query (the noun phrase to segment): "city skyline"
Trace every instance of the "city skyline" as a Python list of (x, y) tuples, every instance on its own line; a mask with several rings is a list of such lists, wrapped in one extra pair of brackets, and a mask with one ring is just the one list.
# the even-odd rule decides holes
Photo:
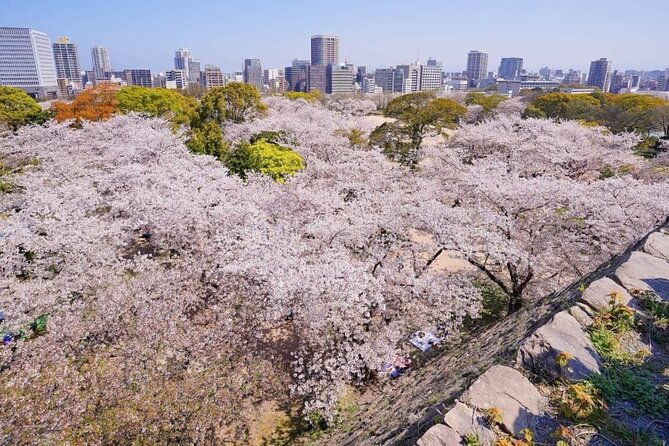
[[(388, 4), (360, 4), (344, 0), (339, 8), (327, 9), (323, 6), (302, 8), (303, 0), (280, 5), (261, 1), (261, 7), (252, 9), (240, 4), (204, 2), (185, 13), (170, 7), (173, 1), (133, 3), (133, 8), (96, 8), (85, 2), (76, 0), (67, 2), (67, 7), (41, 0), (28, 4), (15, 0), (4, 0), (2, 26), (28, 27), (46, 32), (55, 41), (58, 36), (67, 36), (78, 46), (82, 69), (91, 69), (91, 63), (85, 55), (86, 49), (99, 45), (108, 48), (114, 69), (146, 68), (158, 73), (171, 69), (175, 48), (189, 48), (203, 64), (220, 66), (224, 72), (241, 71), (243, 60), (252, 57), (260, 59), (264, 67), (282, 67), (294, 59), (308, 59), (310, 54), (310, 35), (335, 34), (341, 39), (340, 61), (376, 68), (402, 64), (419, 59), (424, 62), (430, 57), (442, 61), (445, 72), (466, 70), (467, 53), (474, 48), (489, 53), (489, 68), (496, 69), (502, 57), (524, 57), (524, 68), (535, 71), (544, 66), (587, 71), (590, 61), (605, 57), (619, 70), (634, 69), (645, 70), (666, 69), (669, 65), (666, 55), (654, 43), (662, 41), (663, 20), (669, 8), (664, 2), (649, 0), (637, 2), (635, 12), (630, 13), (627, 3), (612, 1), (579, 5), (578, 13), (523, 0), (503, 5), (488, 5), (483, 13), (462, 5), (446, 5), (430, 0), (421, 10), (395, 15)], [(393, 32), (400, 27), (417, 21), (422, 25), (410, 33)], [(563, 33), (560, 20), (569, 20), (570, 33)], [(96, 19), (103, 13), (105, 27)], [(249, 22), (253, 22), (255, 34), (249, 32)], [(190, 20), (195, 26), (183, 26)], [(532, 15), (525, 11), (532, 7)], [(349, 3), (356, 8), (346, 8)]]

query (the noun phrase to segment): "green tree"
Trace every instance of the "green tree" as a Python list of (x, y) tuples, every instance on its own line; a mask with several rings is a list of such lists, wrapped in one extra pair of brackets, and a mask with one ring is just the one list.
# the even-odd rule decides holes
[(5, 86), (0, 86), (0, 124), (6, 125), (11, 131), (15, 131), (21, 126), (33, 123), (43, 123), (48, 117), (48, 112), (43, 112), (39, 104), (31, 97), (22, 90), (17, 88)]
[(433, 92), (420, 92), (401, 96), (390, 101), (384, 111), (385, 116), (395, 118), (395, 122), (382, 124), (373, 131), (370, 136), (370, 143), (380, 147), (391, 158), (413, 169), (418, 165), (422, 143), (425, 137), (440, 134), (444, 128), (453, 128), (459, 120), (467, 111), (465, 107), (451, 100), (435, 97)]
[(498, 106), (502, 102), (508, 98), (504, 95), (496, 94), (487, 94), (480, 92), (471, 92), (466, 95), (465, 101), (465, 105), (477, 105), (481, 106), (484, 114), (488, 114)]
[(229, 148), (228, 142), (224, 140), (221, 128), (215, 121), (208, 121), (196, 127), (191, 128), (188, 134), (189, 136), (186, 142), (186, 146), (193, 152), (199, 154), (211, 155), (222, 161), (224, 160)]
[(602, 122), (615, 133), (626, 131), (635, 131), (645, 135), (657, 131), (661, 132), (666, 136), (666, 127), (662, 124), (666, 112), (662, 110), (669, 105), (669, 102), (661, 98), (646, 95), (634, 94), (623, 94), (619, 95), (608, 95), (607, 99), (602, 112)]
[(591, 95), (578, 95), (555, 92), (541, 95), (534, 99), (529, 105), (525, 113), (525, 117), (534, 117), (541, 118), (543, 117), (566, 120), (574, 120), (595, 121), (599, 117), (601, 109), (600, 101)]
[(315, 89), (308, 92), (294, 92), (290, 91), (285, 93), (284, 96), (291, 100), (303, 99), (309, 102), (323, 102), (324, 96), (322, 92), (317, 89)]
[(246, 179), (248, 172), (257, 172), (269, 176), (279, 183), (283, 183), (287, 177), (293, 175), (304, 168), (304, 161), (301, 155), (290, 148), (271, 143), (261, 139), (252, 144), (248, 143), (244, 143), (240, 144), (228, 153), (224, 161), (226, 166), (232, 174), (240, 176), (242, 179)]
[(234, 123), (240, 123), (252, 119), (265, 112), (267, 108), (261, 101), (260, 95), (257, 89), (254, 85), (236, 82), (232, 82), (223, 87), (211, 88), (202, 98), (198, 112), (200, 121), (204, 122), (210, 120), (216, 121), (220, 126), (226, 121), (230, 121)]
[(132, 111), (146, 114), (150, 116), (161, 117), (168, 120), (176, 125), (188, 124), (195, 113), (197, 103), (193, 99), (185, 96), (174, 90), (141, 87), (139, 86), (122, 87), (118, 92), (116, 97), (119, 109), (124, 112), (128, 112)]

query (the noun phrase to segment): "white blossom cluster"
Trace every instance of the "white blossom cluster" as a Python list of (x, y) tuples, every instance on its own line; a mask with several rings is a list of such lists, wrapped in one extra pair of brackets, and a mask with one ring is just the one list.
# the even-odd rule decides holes
[[(226, 137), (237, 142), (263, 130), (287, 132), (306, 162), (306, 169), (282, 185), (258, 175), (241, 182), (212, 157), (191, 154), (166, 123), (129, 114), (74, 130), (63, 124), (27, 128), (0, 140), (0, 161), (38, 159), (11, 177), (17, 190), (0, 196), (0, 306), (5, 318), (0, 328), (11, 330), (42, 314), (49, 314), (47, 333), (0, 347), (0, 425), (13, 444), (58, 441), (116, 443), (140, 441), (212, 443), (247, 436), (246, 421), (263, 400), (275, 400), (287, 407), (299, 400), (307, 410), (330, 410), (343, 384), (363, 385), (375, 377), (381, 363), (402, 350), (409, 332), (428, 329), (442, 336), (457, 330), (465, 318), (478, 316), (482, 297), (470, 279), (476, 274), (529, 301), (578, 277), (665, 219), (669, 212), (667, 181), (636, 176), (647, 162), (630, 156), (634, 136), (616, 136), (574, 124), (501, 117), (457, 130), (449, 142), (431, 141), (420, 169), (413, 173), (388, 160), (376, 149), (352, 148), (340, 130), (372, 130), (366, 120), (299, 100), (268, 98), (269, 113), (262, 120), (225, 127)], [(602, 181), (592, 176), (604, 164), (615, 166), (633, 162), (635, 169)], [(473, 269), (438, 267), (438, 257), (454, 251)]]

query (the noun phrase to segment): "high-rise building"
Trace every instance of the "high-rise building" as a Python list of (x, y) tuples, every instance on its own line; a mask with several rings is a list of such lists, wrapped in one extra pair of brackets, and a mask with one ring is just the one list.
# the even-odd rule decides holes
[(311, 65), (320, 65), (339, 64), (339, 47), (340, 41), (338, 36), (318, 35), (311, 36)]
[(290, 91), (298, 91), (305, 92), (309, 91), (309, 76), (310, 62), (306, 60), (293, 59), (291, 67), (286, 67), (285, 72), (285, 78), (288, 83)]
[(313, 65), (309, 67), (309, 91), (317, 90), (323, 93), (327, 92), (327, 72), (327, 66), (323, 65)]
[(153, 79), (151, 71), (148, 69), (128, 69), (124, 71), (124, 78), (128, 86), (138, 86), (150, 88), (153, 86)]
[(348, 64), (329, 64), (326, 71), (327, 83), (326, 92), (330, 94), (333, 93), (348, 93), (355, 92), (354, 80), (355, 78), (355, 66)]
[(395, 91), (405, 93), (411, 93), (420, 91), (421, 66), (416, 63), (411, 65), (398, 65), (395, 70), (396, 74)]
[(248, 84), (255, 85), (260, 93), (263, 91), (263, 72), (261, 64), (259, 59), (245, 59), (244, 64), (243, 70), (244, 76), (244, 82)]
[(276, 68), (270, 68), (272, 69), (267, 69), (263, 70), (263, 84), (265, 85), (269, 85), (271, 80), (275, 79), (279, 76), (280, 72), (280, 69)]
[(16, 87), (35, 97), (42, 99), (56, 97), (58, 90), (58, 84), (51, 42), (47, 34), (42, 32), (27, 28), (0, 27), (0, 85)]
[(66, 80), (67, 84), (75, 90), (79, 90), (83, 89), (81, 71), (77, 48), (75, 44), (70, 42), (69, 38), (65, 37), (59, 37), (58, 41), (52, 45), (57, 78)]
[(380, 69), (376, 69), (374, 73), (374, 82), (376, 87), (381, 87), (384, 92), (394, 92), (394, 68), (382, 68)]
[(601, 58), (601, 59), (593, 61), (591, 63), (587, 81), (587, 85), (593, 86), (598, 88), (605, 92), (609, 92), (611, 80), (611, 72), (612, 62), (607, 60), (606, 58)]
[(498, 70), (498, 76), (506, 80), (514, 80), (519, 77), (522, 71), (523, 67), (523, 58), (513, 57), (501, 58), (500, 66)]
[(563, 83), (567, 85), (577, 85), (581, 84), (581, 71), (577, 70), (570, 69), (563, 79)]
[(205, 82), (205, 87), (208, 89), (216, 87), (223, 87), (225, 84), (224, 76), (220, 68), (216, 66), (212, 65), (205, 65), (204, 76)]
[(540, 74), (542, 80), (546, 80), (547, 81), (552, 80), (552, 79), (554, 75), (554, 70), (553, 70), (549, 67), (543, 67), (539, 69), (539, 76)]
[(188, 82), (194, 84), (201, 83), (201, 64), (199, 60), (190, 60), (188, 63)]
[(109, 78), (109, 74), (112, 70), (108, 49), (105, 47), (100, 46), (96, 46), (91, 49), (91, 57), (92, 61), (93, 71), (95, 75), (95, 82)]
[(190, 79), (190, 64), (193, 60), (192, 52), (186, 48), (181, 48), (175, 51), (174, 64), (174, 70), (181, 70), (186, 80)]
[(187, 78), (183, 70), (173, 70), (165, 72), (165, 76), (166, 88), (172, 89), (176, 89), (181, 90), (187, 88), (188, 84)]
[(268, 86), (270, 92), (282, 94), (288, 91), (288, 84), (285, 78), (283, 73), (279, 73), (279, 75), (275, 78), (270, 80)]
[(364, 79), (367, 73), (367, 71), (366, 66), (358, 66), (357, 69), (356, 78), (355, 82), (362, 85)]
[(443, 76), (443, 72), (441, 64), (436, 63), (431, 65), (420, 65), (420, 82), (419, 91), (429, 91), (440, 90), (442, 87)]
[(468, 53), (467, 68), (467, 76), (472, 87), (476, 87), (485, 79), (487, 71), (488, 53), (477, 50), (472, 50)]

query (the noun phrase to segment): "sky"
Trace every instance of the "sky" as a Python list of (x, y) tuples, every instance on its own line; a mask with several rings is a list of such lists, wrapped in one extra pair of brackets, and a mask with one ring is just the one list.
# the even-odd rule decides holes
[(582, 0), (578, 2), (535, 0), (457, 0), (280, 0), (190, 0), (109, 0), (105, 1), (59, 0), (0, 0), (0, 26), (27, 27), (46, 32), (53, 42), (60, 36), (68, 36), (78, 47), (82, 69), (91, 69), (90, 48), (96, 45), (108, 47), (113, 69), (146, 68), (158, 73), (173, 68), (174, 51), (179, 48), (189, 48), (201, 63), (218, 65), (225, 72), (241, 71), (244, 58), (259, 58), (264, 68), (286, 67), (295, 58), (310, 59), (310, 36), (314, 34), (332, 34), (340, 36), (342, 61), (374, 68), (427, 60), (430, 56), (442, 62), (446, 71), (465, 70), (468, 50), (477, 49), (489, 52), (488, 71), (496, 71), (501, 57), (523, 57), (525, 69), (534, 70), (544, 67), (587, 70), (591, 60), (605, 57), (613, 61), (613, 69), (669, 69), (668, 35), (669, 31), (669, 0)]

